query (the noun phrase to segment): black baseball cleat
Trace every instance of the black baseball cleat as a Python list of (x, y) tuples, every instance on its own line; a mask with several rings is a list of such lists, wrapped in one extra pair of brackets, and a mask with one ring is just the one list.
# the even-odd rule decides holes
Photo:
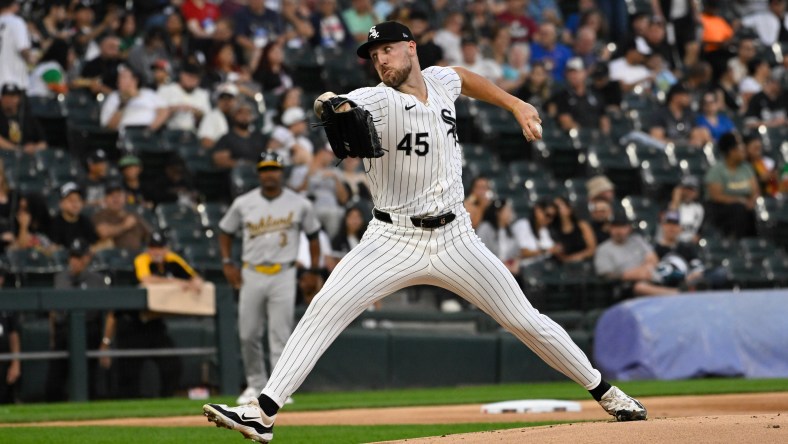
[(229, 407), (224, 404), (205, 404), (203, 407), (204, 414), (210, 422), (214, 422), (216, 426), (238, 431), (246, 438), (261, 443), (269, 443), (273, 438), (273, 427), (276, 415), (270, 417), (266, 415), (260, 407), (257, 399), (253, 398), (251, 401), (244, 405), (233, 407)]
[(634, 421), (647, 419), (647, 411), (643, 405), (637, 400), (627, 395), (615, 386), (612, 386), (602, 397), (599, 403), (609, 414), (615, 417), (617, 421)]

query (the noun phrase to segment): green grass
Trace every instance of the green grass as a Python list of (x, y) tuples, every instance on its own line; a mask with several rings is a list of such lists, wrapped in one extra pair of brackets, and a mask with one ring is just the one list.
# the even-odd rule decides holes
[[(327, 409), (438, 405), (492, 402), (513, 399), (589, 399), (589, 394), (572, 382), (559, 383), (509, 384), (482, 386), (329, 393), (298, 393), (295, 397), (297, 403), (287, 406), (286, 411), (323, 410)], [(84, 403), (32, 404), (9, 406), (0, 404), (0, 423), (12, 423), (59, 420), (97, 419), (127, 417), (156, 417), (190, 415), (200, 415), (203, 402), (184, 399), (164, 399), (160, 400), (102, 401)], [(618, 383), (620, 387), (628, 393), (638, 397), (669, 395), (694, 395), (788, 391), (788, 379), (703, 379), (682, 381), (639, 381)], [(210, 402), (234, 404), (234, 397), (217, 397)]]
[[(51, 442), (61, 444), (114, 444), (127, 442), (160, 444), (192, 442), (209, 442), (214, 444), (243, 442), (241, 436), (238, 432), (215, 428), (201, 427), (184, 427), (170, 428), (148, 427), (16, 427), (0, 429), (3, 444), (36, 444), (44, 442)], [(558, 422), (542, 422), (538, 423), (479, 423), (432, 425), (341, 426), (285, 426), (275, 428), (275, 444), (347, 444), (390, 440), (513, 428), (553, 424)]]

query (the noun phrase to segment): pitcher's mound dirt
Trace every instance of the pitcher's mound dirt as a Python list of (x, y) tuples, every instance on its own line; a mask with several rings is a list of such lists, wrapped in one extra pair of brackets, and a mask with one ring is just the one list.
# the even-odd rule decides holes
[(739, 415), (672, 418), (660, 418), (644, 421), (623, 423), (609, 422), (579, 423), (452, 435), (394, 441), (387, 441), (386, 444), (402, 443), (413, 444), (443, 444), (460, 443), (475, 444), (496, 443), (561, 444), (579, 442), (586, 444), (604, 444), (630, 442), (651, 443), (690, 443), (697, 444), (740, 443), (750, 443), (767, 444), (788, 442), (788, 415)]

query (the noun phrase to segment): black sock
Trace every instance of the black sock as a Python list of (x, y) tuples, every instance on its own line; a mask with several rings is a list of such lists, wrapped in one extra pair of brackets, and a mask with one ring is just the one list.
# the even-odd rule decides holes
[(601, 380), (600, 384), (595, 388), (588, 391), (596, 401), (600, 401), (602, 397), (612, 386), (605, 380)]
[(275, 415), (279, 411), (279, 406), (269, 397), (262, 393), (258, 398), (259, 403), (261, 408), (267, 416), (271, 417)]

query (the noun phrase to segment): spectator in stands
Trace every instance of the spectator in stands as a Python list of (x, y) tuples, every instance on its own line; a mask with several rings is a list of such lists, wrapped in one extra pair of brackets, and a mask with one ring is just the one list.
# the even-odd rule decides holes
[(512, 228), (515, 215), (513, 209), (512, 202), (507, 199), (494, 199), (485, 212), (483, 220), (476, 229), (476, 233), (488, 249), (505, 264), (508, 270), (514, 275), (518, 275), (520, 267), (520, 248)]
[[(482, 41), (488, 40), (492, 35), (494, 29), (498, 26), (496, 20), (489, 3), (485, 0), (473, 0), (467, 3), (465, 10), (465, 21), (466, 27), (465, 34), (476, 37)], [(441, 23), (437, 20), (433, 20), (433, 23)]]
[[(562, 82), (564, 79), (564, 72), (566, 63), (572, 56), (572, 50), (568, 47), (558, 41), (558, 36), (555, 25), (551, 23), (543, 23), (539, 26), (539, 30), (531, 44), (531, 60), (536, 61), (543, 61), (552, 78), (557, 82)], [(513, 41), (517, 41), (516, 40), (513, 33)]]
[(30, 97), (39, 97), (56, 98), (58, 94), (63, 94), (67, 93), (69, 88), (68, 73), (75, 59), (75, 54), (73, 50), (66, 41), (59, 39), (54, 39), (31, 73), (29, 87), (27, 94)]
[(458, 12), (454, 12), (447, 15), (443, 22), (443, 26), (436, 31), (433, 41), (443, 50), (444, 59), (448, 65), (455, 65), (461, 63), (462, 59), (462, 51), (461, 47), (464, 18), (462, 13)]
[[(0, 252), (4, 252), (7, 246), (13, 242), (15, 238), (14, 230), (15, 226), (13, 218), (16, 212), (15, 206), (18, 202), (18, 194), (10, 188), (6, 175), (4, 166), (5, 162), (0, 158)], [(2, 273), (0, 273), (0, 288), (2, 285)]]
[(597, 200), (589, 203), (590, 223), (594, 233), (596, 244), (598, 246), (603, 242), (610, 238), (610, 226), (613, 216), (613, 212), (611, 204), (604, 200)]
[(596, 251), (594, 262), (596, 273), (600, 276), (617, 281), (621, 281), (625, 294), (635, 296), (658, 295), (667, 295), (679, 293), (677, 288), (668, 287), (652, 283), (658, 260), (653, 248), (638, 234), (632, 233), (632, 224), (623, 213), (616, 213), (611, 223), (610, 239), (600, 244)]
[(137, 157), (133, 155), (124, 155), (118, 162), (118, 168), (120, 172), (122, 182), (126, 196), (126, 205), (135, 206), (152, 207), (152, 203), (147, 201), (144, 196), (143, 187), (140, 178), (143, 169), (141, 160)]
[(561, 263), (581, 262), (593, 258), (597, 244), (592, 226), (586, 221), (578, 218), (570, 202), (564, 196), (558, 196), (553, 201), (557, 210), (556, 216), (551, 224), (550, 236), (558, 248), (554, 256)]
[(157, 90), (163, 86), (171, 83), (172, 79), (171, 65), (166, 59), (157, 59), (150, 67), (151, 73), (152, 71), (153, 80), (151, 84), (151, 89)]
[(788, 161), (783, 166), (780, 175), (780, 194), (784, 195), (788, 195)]
[(255, 93), (250, 93), (241, 87), (252, 81), (247, 69), (242, 69), (237, 62), (235, 51), (232, 42), (225, 42), (217, 45), (211, 58), (210, 69), (207, 75), (203, 79), (202, 83), (206, 89), (215, 89), (220, 83), (233, 83), (238, 87), (240, 92), (253, 97)]
[(199, 86), (201, 75), (201, 68), (194, 64), (186, 64), (181, 67), (178, 83), (173, 83), (160, 87), (157, 93), (160, 100), (168, 109), (169, 117), (167, 123), (167, 127), (172, 130), (195, 131), (202, 117), (210, 111), (210, 98), (208, 92)]
[(519, 98), (536, 106), (546, 106), (553, 92), (553, 81), (548, 72), (544, 62), (533, 62), (531, 65), (531, 70), (527, 79), (520, 89), (514, 94)]
[(443, 49), (434, 42), (435, 31), (430, 28), (429, 18), (426, 13), (416, 9), (411, 12), (410, 17), (410, 28), (414, 38), (417, 43), (417, 56), (419, 60), (419, 66), (427, 67), (432, 66), (441, 66), (445, 65)]
[(567, 84), (566, 88), (556, 94), (553, 99), (556, 106), (558, 123), (564, 131), (583, 128), (600, 130), (604, 134), (610, 134), (610, 119), (605, 114), (604, 104), (593, 92), (588, 89), (586, 81), (587, 77), (585, 67), (582, 60), (578, 57), (574, 57), (567, 62), (566, 69), (566, 76)]
[(261, 49), (271, 42), (275, 41), (281, 36), (284, 31), (284, 21), (279, 13), (267, 7), (265, 0), (249, 0), (247, 6), (238, 13), (234, 17), (236, 42), (246, 51), (247, 57), (253, 52)]
[(678, 238), (684, 242), (688, 242), (697, 243), (700, 238), (700, 233), (704, 222), (705, 212), (703, 205), (699, 201), (699, 181), (697, 177), (689, 175), (683, 177), (678, 185), (673, 189), (671, 200), (668, 207), (668, 210), (677, 212), (679, 216), (679, 222), (682, 230)]
[(280, 155), (285, 165), (296, 167), (291, 172), (291, 185), (293, 180), (299, 184), (306, 172), (314, 151), (314, 145), (308, 137), (309, 130), (305, 112), (301, 108), (297, 106), (286, 108), (281, 117), (281, 125), (277, 125), (272, 132), (266, 148), (269, 151), (275, 151)]
[(154, 77), (154, 67), (157, 61), (164, 60), (168, 58), (165, 44), (166, 34), (163, 28), (157, 27), (151, 27), (145, 34), (142, 44), (138, 44), (131, 48), (127, 60), (128, 65), (137, 72), (141, 73), (145, 84), (150, 85), (156, 84)]
[(494, 60), (485, 58), (479, 53), (479, 49), (475, 40), (465, 38), (462, 42), (462, 61), (458, 65), (484, 77), (494, 83), (498, 83), (502, 78), (502, 68)]
[[(54, 288), (60, 290), (93, 289), (103, 289), (108, 287), (108, 282), (103, 275), (88, 269), (92, 256), (90, 250), (90, 242), (80, 238), (76, 238), (67, 244), (69, 258), (67, 269), (59, 272), (54, 277)], [(49, 360), (46, 385), (47, 402), (65, 401), (67, 397), (69, 363), (67, 359)], [(68, 313), (64, 311), (51, 310), (49, 314), (49, 348), (53, 351), (67, 351), (69, 347)], [(99, 348), (102, 343), (103, 327), (103, 317), (99, 311), (93, 309), (85, 314), (86, 346), (89, 351)], [(96, 399), (98, 392), (97, 376), (98, 362), (94, 359), (88, 359), (88, 379), (89, 399)]]
[(186, 30), (182, 16), (177, 12), (171, 12), (167, 17), (165, 23), (165, 33), (166, 31), (165, 43), (168, 55), (173, 65), (177, 65), (181, 61), (186, 60), (192, 50), (192, 44), (190, 36)]
[[(17, 402), (17, 383), (22, 374), (21, 361), (18, 359), (13, 359), (9, 361), (0, 361), (0, 404), (9, 404)], [(8, 353), (12, 353), (16, 354), (22, 352), (19, 331), (19, 321), (17, 313), (0, 311), (0, 353), (4, 354)]]
[(126, 193), (121, 183), (111, 183), (106, 186), (105, 207), (93, 215), (93, 220), (99, 239), (97, 248), (116, 248), (137, 251), (143, 247), (152, 230), (148, 225), (139, 215), (127, 211), (125, 206), (126, 202)]
[(672, 86), (678, 82), (678, 80), (669, 68), (661, 54), (655, 52), (648, 56), (646, 60), (646, 65), (652, 74), (654, 80), (653, 83), (653, 93), (660, 92), (667, 93)]
[(632, 91), (637, 85), (645, 88), (649, 87), (653, 76), (649, 69), (643, 65), (646, 56), (650, 54), (650, 49), (643, 43), (639, 44), (634, 41), (628, 41), (624, 48), (624, 56), (611, 61), (609, 65), (610, 79), (619, 82), (621, 87), (622, 91), (627, 92)]
[(531, 0), (526, 3), (527, 13), (532, 19), (538, 23), (549, 22), (557, 26), (562, 25), (563, 21), (561, 10), (555, 0)]
[(122, 60), (128, 57), (129, 50), (137, 43), (139, 35), (138, 34), (136, 19), (134, 14), (127, 11), (123, 11), (119, 13), (119, 25), (116, 32), (120, 40), (120, 52)]
[(32, 31), (34, 39), (40, 40), (42, 47), (46, 47), (55, 39), (60, 39), (66, 41), (71, 40), (73, 30), (66, 26), (68, 19), (68, 12), (64, 3), (56, 2), (49, 2), (46, 6), (46, 12), (44, 16), (35, 23), (35, 27)]
[(587, 194), (590, 202), (604, 201), (612, 205), (615, 198), (615, 188), (613, 183), (605, 175), (598, 175), (589, 179), (586, 183)]
[(743, 137), (743, 141), (746, 153), (747, 161), (755, 172), (762, 195), (776, 197), (779, 190), (779, 186), (775, 161), (769, 157), (763, 155), (763, 143), (759, 134), (754, 132)]
[(184, 203), (197, 202), (197, 192), (184, 162), (182, 158), (178, 155), (173, 154), (165, 163), (164, 172), (146, 183), (147, 200), (153, 202), (154, 206), (164, 203), (172, 203), (177, 202)]
[(573, 45), (573, 52), (575, 57), (579, 57), (583, 62), (588, 72), (596, 66), (598, 62), (607, 62), (610, 55), (606, 48), (597, 41), (596, 32), (590, 27), (582, 27), (578, 32)]
[(49, 232), (45, 215), (39, 214), (34, 196), (24, 196), (19, 198), (18, 208), (16, 214), (16, 236), (9, 248), (18, 250), (31, 249), (36, 249), (48, 254), (52, 252), (55, 248), (51, 241), (46, 234)]
[(496, 18), (498, 25), (510, 28), (511, 37), (513, 42), (522, 43), (530, 42), (535, 39), (539, 29), (537, 22), (526, 14), (526, 0), (507, 0), (505, 8)]
[[(200, 291), (202, 287), (202, 279), (182, 257), (171, 251), (168, 247), (166, 238), (160, 233), (152, 233), (146, 251), (134, 258), (134, 265), (136, 277), (140, 284), (147, 287), (158, 284), (177, 283), (186, 291)], [(163, 319), (160, 315), (150, 312), (119, 312), (114, 315), (116, 331), (108, 331), (107, 339), (115, 340), (117, 349), (144, 349), (173, 348), (174, 344)], [(122, 398), (141, 397), (142, 389), (140, 377), (144, 358), (120, 358), (118, 364), (118, 381)], [(165, 397), (172, 396), (177, 388), (181, 367), (180, 359), (172, 357), (158, 357), (152, 359), (159, 369), (161, 389), (154, 397)]]
[[(307, 172), (300, 184), (296, 183), (291, 184), (295, 190), (304, 194), (313, 201), (316, 214), (327, 234), (332, 238), (337, 234), (345, 211), (343, 206), (349, 201), (349, 195), (343, 181), (343, 173), (335, 166), (336, 160), (332, 150), (327, 147), (317, 147)], [(291, 177), (291, 182), (295, 181)]]
[(87, 173), (85, 178), (81, 183), (79, 188), (83, 191), (87, 206), (101, 206), (104, 202), (105, 192), (105, 188), (107, 184), (109, 163), (105, 150), (99, 149), (87, 155)]
[(28, 112), (22, 112), (26, 109), (22, 104), (23, 91), (16, 85), (12, 83), (6, 83), (0, 91), (0, 150), (16, 151), (21, 150), (28, 154), (33, 154), (47, 148), (45, 136), (43, 129), (36, 119)]
[(273, 92), (279, 96), (286, 90), (293, 87), (293, 81), (284, 60), (284, 50), (282, 45), (276, 41), (271, 41), (262, 49), (258, 64), (255, 68), (252, 77), (256, 82), (260, 84), (263, 90)]
[[(651, 16), (648, 21), (645, 31), (642, 37), (643, 40), (650, 50), (650, 55), (657, 54), (661, 55), (664, 61), (672, 62), (676, 59), (673, 56), (673, 47), (666, 41), (666, 25), (664, 19), (659, 16)], [(670, 66), (676, 66), (678, 63), (670, 63)]]
[(691, 99), (687, 89), (680, 83), (676, 83), (668, 92), (666, 99), (666, 107), (656, 111), (652, 118), (649, 128), (650, 136), (662, 142), (687, 142), (693, 146), (701, 146), (712, 138), (706, 128), (694, 127), (696, 120), (691, 110)]
[(32, 46), (27, 24), (22, 18), (17, 15), (19, 8), (17, 1), (11, 0), (1, 0), (0, 5), (0, 40), (2, 44), (2, 51), (3, 60), (0, 66), (0, 87), (9, 84), (13, 84), (26, 91), (29, 82), (27, 64), (33, 62), (31, 50)]
[(702, 95), (712, 86), (712, 82), (714, 75), (714, 71), (710, 63), (703, 61), (699, 61), (690, 65), (686, 69), (686, 74), (682, 83), (690, 95), (693, 111), (697, 108), (702, 99)]
[(234, 168), (239, 162), (255, 163), (259, 158), (260, 154), (265, 148), (265, 137), (251, 126), (254, 118), (254, 112), (250, 104), (240, 100), (232, 112), (232, 126), (229, 132), (220, 138), (216, 143), (212, 152), (213, 163), (219, 168), (228, 169)]
[(757, 12), (747, 16), (742, 19), (742, 24), (746, 27), (753, 29), (757, 34), (762, 44), (769, 47), (776, 42), (784, 42), (788, 41), (788, 14), (786, 14), (786, 5), (785, 0), (768, 0), (768, 10)]
[(703, 58), (714, 66), (716, 72), (721, 72), (726, 63), (726, 61), (730, 56), (727, 48), (734, 36), (734, 30), (730, 23), (720, 13), (720, 0), (705, 0), (703, 9), (700, 15), (700, 27), (702, 31), (700, 38), (700, 43), (702, 43)]
[(360, 158), (347, 158), (342, 161), (340, 165), (343, 175), (343, 181), (348, 191), (349, 201), (352, 202), (364, 201), (371, 204), (372, 198), (363, 164)]
[(312, 26), (315, 31), (310, 40), (311, 45), (315, 47), (334, 48), (352, 48), (355, 44), (355, 40), (337, 7), (337, 0), (319, 0), (317, 6), (310, 19)]
[(748, 72), (748, 64), (756, 57), (757, 51), (755, 39), (745, 35), (740, 38), (737, 47), (736, 56), (731, 58), (727, 61), (727, 65), (732, 71), (733, 80), (737, 85), (744, 79)]
[(371, 0), (351, 0), (351, 6), (342, 12), (343, 18), (355, 40), (360, 43), (367, 41), (367, 35), (371, 27), (381, 21), (375, 14)]
[(494, 196), (494, 193), (491, 189), (488, 177), (479, 175), (473, 178), (469, 187), (469, 193), (464, 202), (464, 208), (469, 212), (472, 227), (477, 228), (481, 222), (486, 211)]
[(621, 87), (619, 82), (611, 80), (609, 75), (608, 66), (602, 62), (596, 65), (591, 73), (591, 80), (590, 89), (603, 103), (606, 111), (619, 112), (621, 107), (622, 95)]
[(203, 148), (208, 149), (213, 148), (216, 142), (229, 131), (231, 120), (231, 112), (237, 104), (238, 89), (233, 83), (224, 83), (219, 86), (216, 91), (217, 96), (216, 107), (207, 113), (200, 122), (197, 135)]
[[(96, 23), (95, 18), (95, 13), (91, 5), (86, 2), (77, 2), (72, 11), (72, 15), (73, 21), (72, 25), (73, 33), (72, 42), (78, 55), (81, 58), (89, 56), (94, 51), (95, 41), (101, 36), (105, 36), (112, 35), (114, 30), (120, 25), (116, 7), (109, 7), (104, 17), (100, 22)], [(119, 50), (119, 41), (118, 43), (118, 52)]]
[(770, 76), (770, 67), (766, 60), (759, 58), (755, 58), (749, 62), (748, 67), (747, 76), (739, 84), (738, 89), (742, 104), (742, 109), (747, 110), (751, 98), (756, 94), (762, 92), (763, 89)]
[(735, 82), (733, 78), (733, 70), (729, 67), (722, 72), (714, 87), (714, 89), (721, 101), (720, 103), (724, 105), (724, 110), (732, 115), (741, 113), (743, 104), (739, 97), (738, 88), (739, 82)]
[(770, 77), (765, 82), (763, 90), (753, 95), (749, 102), (745, 116), (744, 122), (747, 127), (752, 128), (757, 127), (762, 125), (768, 127), (785, 127), (788, 123), (788, 94), (783, 94), (779, 78)]
[(207, 39), (212, 35), (216, 27), (216, 23), (220, 16), (219, 8), (215, 3), (204, 0), (185, 0), (181, 6), (181, 12), (186, 23), (189, 31), (193, 36), (199, 39)]
[(77, 238), (88, 245), (94, 244), (98, 239), (94, 226), (90, 219), (81, 212), (84, 207), (82, 192), (78, 185), (74, 182), (68, 182), (60, 187), (60, 194), (59, 213), (55, 216), (50, 225), (50, 229), (49, 236), (52, 242), (62, 247), (69, 247)]
[(737, 238), (747, 237), (756, 235), (754, 209), (756, 200), (760, 195), (760, 188), (757, 182), (757, 178), (752, 168), (746, 161), (746, 153), (740, 136), (735, 133), (726, 133), (719, 139), (718, 148), (723, 157), (722, 161), (718, 162), (707, 171), (704, 182), (707, 188), (706, 196), (709, 202), (709, 218), (711, 223), (722, 231), (723, 235)]
[(530, 54), (530, 47), (526, 44), (513, 44), (510, 49), (507, 57), (502, 66), (502, 78), (499, 84), (506, 91), (514, 94), (521, 88), (528, 78), (530, 68), (529, 64)]
[(101, 39), (99, 56), (88, 62), (82, 67), (81, 74), (81, 78), (89, 80), (88, 87), (95, 94), (101, 93), (107, 95), (118, 88), (119, 67), (121, 63), (120, 54), (120, 41), (115, 35), (107, 35)]
[(155, 92), (140, 85), (140, 75), (129, 68), (123, 66), (118, 72), (118, 90), (111, 93), (103, 103), (100, 115), (100, 121), (103, 127), (113, 130), (122, 130), (128, 127), (144, 127), (154, 131), (159, 130), (166, 122), (169, 116), (167, 105), (159, 98)]
[(696, 32), (696, 18), (700, 15), (696, 8), (696, 3), (690, 0), (661, 0), (651, 2), (654, 15), (661, 17), (667, 24), (672, 25), (676, 48), (679, 52), (679, 56), (685, 60), (687, 53), (697, 51)]
[(353, 206), (347, 209), (344, 216), (343, 221), (336, 236), (331, 239), (331, 249), (329, 253), (330, 258), (326, 264), (329, 272), (331, 272), (339, 261), (353, 248), (359, 243), (367, 228), (367, 226), (362, 211), (359, 207)]
[(660, 227), (660, 233), (654, 245), (654, 251), (659, 261), (656, 273), (658, 282), (670, 286), (688, 286), (692, 288), (704, 278), (704, 267), (702, 261), (698, 258), (697, 243), (682, 241), (680, 237), (683, 229), (680, 224), (680, 214), (676, 211), (667, 211), (662, 216)]
[[(579, 33), (581, 16), (588, 12), (596, 9), (597, 5), (595, 0), (579, 0), (577, 3), (577, 9), (571, 11), (566, 14), (566, 19), (564, 24), (565, 30), (568, 34), (570, 38), (577, 35)], [(568, 42), (572, 40), (565, 37), (564, 40)]]
[(736, 129), (732, 121), (720, 108), (721, 108), (718, 96), (714, 91), (710, 90), (703, 94), (701, 105), (701, 113), (697, 115), (695, 123), (696, 126), (707, 129), (716, 143), (722, 135)]
[(315, 34), (315, 30), (312, 25), (310, 20), (311, 10), (299, 0), (282, 0), (281, 5), (280, 13), (284, 20), (285, 24), (284, 40), (286, 44), (299, 47), (305, 44)]
[(520, 264), (521, 268), (540, 262), (555, 254), (560, 253), (560, 246), (556, 245), (550, 235), (549, 228), (556, 216), (557, 210), (554, 203), (548, 200), (541, 200), (536, 202), (531, 213), (528, 218), (521, 218), (514, 222), (512, 229), (520, 251)]

